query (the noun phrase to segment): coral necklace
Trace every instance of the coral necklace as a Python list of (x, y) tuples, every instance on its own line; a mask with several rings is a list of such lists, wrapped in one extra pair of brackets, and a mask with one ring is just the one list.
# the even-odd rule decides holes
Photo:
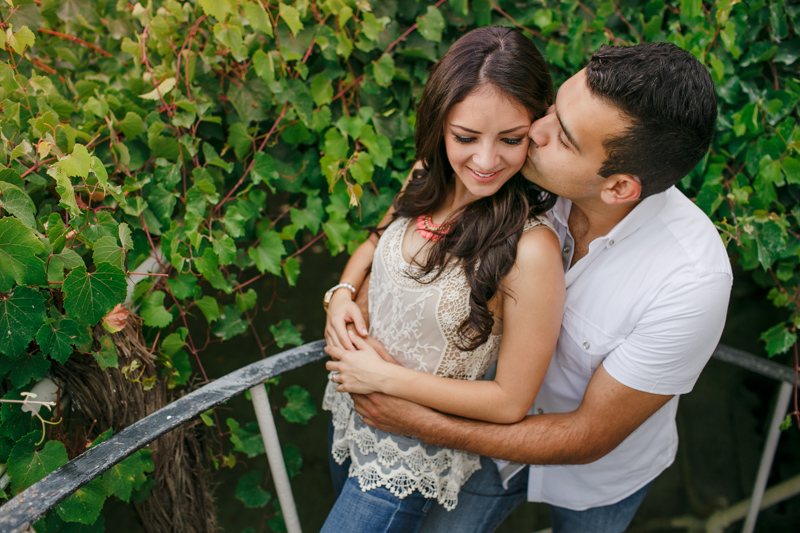
[(430, 215), (420, 215), (417, 219), (416, 227), (420, 235), (427, 240), (431, 241), (435, 241), (440, 239), (442, 235), (447, 233), (456, 220), (452, 220), (439, 225), (434, 224)]

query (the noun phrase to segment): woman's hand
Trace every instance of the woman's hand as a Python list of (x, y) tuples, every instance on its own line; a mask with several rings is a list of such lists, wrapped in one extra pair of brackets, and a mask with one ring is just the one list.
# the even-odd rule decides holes
[(368, 342), (354, 333), (350, 339), (356, 350), (349, 350), (330, 345), (326, 346), (325, 351), (334, 360), (326, 362), (326, 369), (338, 372), (333, 378), (337, 384), (336, 391), (360, 394), (368, 394), (374, 392), (382, 392), (386, 381), (392, 375), (392, 370), (398, 368), (397, 364), (388, 363)]
[(325, 338), (329, 346), (351, 350), (356, 350), (347, 331), (348, 324), (352, 324), (361, 336), (366, 337), (368, 333), (365, 320), (359, 305), (351, 299), (350, 291), (345, 290), (338, 290), (332, 296), (327, 310), (325, 330)]

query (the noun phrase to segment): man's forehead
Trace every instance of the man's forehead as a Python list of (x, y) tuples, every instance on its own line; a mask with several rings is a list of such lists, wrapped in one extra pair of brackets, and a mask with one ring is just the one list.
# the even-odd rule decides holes
[(564, 82), (558, 90), (555, 101), (555, 109), (562, 127), (567, 130), (574, 139), (579, 145), (587, 134), (598, 134), (603, 139), (615, 136), (627, 127), (629, 123), (620, 110), (592, 92), (587, 85), (585, 68)]

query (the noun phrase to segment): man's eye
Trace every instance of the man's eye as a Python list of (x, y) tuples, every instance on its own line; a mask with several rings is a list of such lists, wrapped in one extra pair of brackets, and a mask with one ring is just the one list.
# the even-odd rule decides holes
[(568, 148), (568, 146), (563, 140), (561, 136), (559, 134), (558, 139), (562, 146), (565, 146), (563, 147)]
[(524, 142), (524, 138), (505, 138), (501, 140), (507, 144), (512, 146), (516, 146), (521, 144)]
[(463, 144), (467, 144), (472, 143), (475, 139), (476, 138), (467, 137), (463, 137), (456, 135), (454, 135), (454, 140), (459, 143)]

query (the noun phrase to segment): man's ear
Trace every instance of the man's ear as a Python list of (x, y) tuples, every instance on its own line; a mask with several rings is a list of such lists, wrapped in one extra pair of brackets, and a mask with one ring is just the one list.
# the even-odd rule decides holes
[(611, 205), (622, 204), (640, 199), (642, 186), (638, 177), (628, 174), (615, 174), (605, 178), (601, 194), (601, 198), (604, 203)]

